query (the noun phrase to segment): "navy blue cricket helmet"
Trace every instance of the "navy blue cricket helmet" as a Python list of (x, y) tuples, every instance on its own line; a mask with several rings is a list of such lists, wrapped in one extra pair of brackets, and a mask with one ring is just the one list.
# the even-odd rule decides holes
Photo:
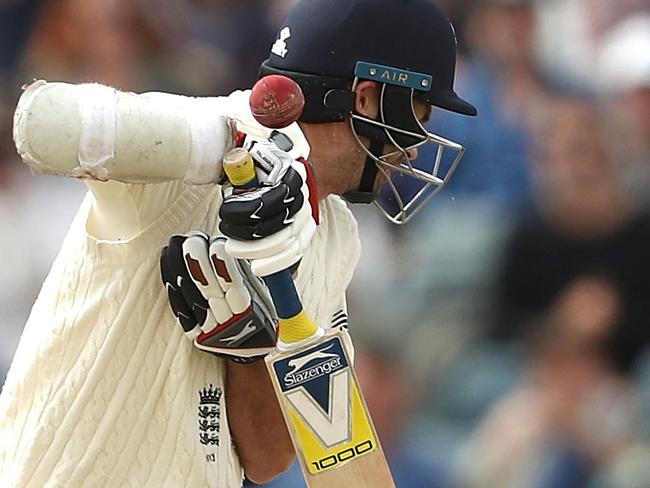
[[(344, 195), (349, 201), (366, 203), (377, 200), (373, 189), (378, 170), (384, 172), (388, 180), (388, 202), (376, 202), (389, 219), (396, 223), (404, 223), (411, 217), (441, 189), (453, 173), (465, 150), (459, 145), (429, 132), (415, 116), (414, 99), (436, 107), (465, 115), (476, 115), (475, 107), (458, 96), (453, 89), (456, 60), (456, 39), (452, 25), (440, 8), (431, 0), (300, 0), (291, 10), (281, 25), (277, 39), (271, 48), (270, 56), (261, 66), (259, 75), (280, 74), (293, 78), (302, 88), (306, 102), (300, 121), (312, 123), (323, 123), (349, 120), (354, 134), (368, 156), (358, 191)], [(380, 113), (375, 120), (354, 112), (356, 84), (362, 80), (373, 80), (381, 85)], [(438, 146), (435, 161), (417, 165), (408, 159), (408, 150), (430, 142)], [(400, 191), (398, 179), (404, 176), (416, 178), (420, 186), (406, 200)], [(389, 163), (397, 151), (404, 156), (402, 164)], [(445, 151), (455, 153), (447, 164)], [(362, 143), (361, 137), (369, 138), (370, 145)], [(386, 155), (386, 145), (395, 150)]]

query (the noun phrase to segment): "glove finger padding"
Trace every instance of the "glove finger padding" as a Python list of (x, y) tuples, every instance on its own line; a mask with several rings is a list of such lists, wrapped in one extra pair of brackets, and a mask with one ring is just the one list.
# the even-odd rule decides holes
[[(216, 324), (210, 309), (209, 303), (205, 296), (200, 292), (190, 274), (186, 265), (183, 250), (183, 244), (188, 236), (177, 235), (171, 238), (161, 257), (161, 271), (163, 275), (163, 280), (167, 288), (173, 310), (181, 322), (185, 322), (184, 329), (189, 336), (193, 337), (206, 327), (210, 328)], [(196, 321), (194, 325), (192, 319)]]
[(181, 276), (172, 271), (169, 255), (169, 247), (165, 246), (161, 253), (160, 263), (162, 280), (165, 285), (172, 310), (179, 321), (185, 333), (193, 339), (197, 335), (201, 333), (199, 321), (191, 307), (185, 299), (180, 289), (182, 282), (177, 279)]
[(235, 259), (226, 253), (225, 246), (226, 239), (223, 237), (218, 237), (213, 239), (210, 245), (210, 254), (211, 262), (220, 285), (225, 294), (226, 300), (234, 315), (244, 312), (250, 306), (251, 300), (251, 296), (245, 285), (243, 277)]
[(216, 275), (209, 257), (209, 247), (208, 236), (202, 233), (194, 232), (186, 238), (182, 245), (185, 264), (196, 287), (208, 302), (209, 306), (209, 311), (214, 315), (215, 322), (205, 324), (202, 328), (204, 332), (208, 332), (218, 324), (222, 324), (228, 321), (235, 312), (230, 307), (225, 297), (225, 293)]
[(225, 299), (233, 313), (229, 321), (209, 332), (196, 337), (195, 344), (198, 348), (226, 357), (237, 362), (250, 362), (260, 359), (274, 348), (277, 338), (277, 321), (268, 290), (258, 277), (252, 274), (246, 262), (237, 260), (228, 255), (225, 250), (225, 237), (220, 236), (212, 239), (210, 246), (210, 257), (215, 275), (225, 295)]
[(225, 252), (224, 237), (218, 237), (211, 240), (204, 232), (194, 231), (185, 236), (173, 236), (161, 254), (161, 274), (168, 291), (171, 307), (187, 335), (192, 339), (197, 348), (239, 362), (250, 362), (260, 359), (274, 347), (276, 340), (276, 319), (268, 293), (261, 281), (240, 263)]
[(276, 232), (292, 222), (292, 218), (303, 206), (305, 202), (305, 197), (302, 189), (304, 182), (303, 176), (294, 168), (289, 168), (279, 183), (273, 186), (262, 186), (253, 190), (241, 192), (235, 191), (232, 195), (225, 198), (219, 213), (221, 219), (220, 230), (227, 236), (242, 239), (257, 239), (265, 237)]

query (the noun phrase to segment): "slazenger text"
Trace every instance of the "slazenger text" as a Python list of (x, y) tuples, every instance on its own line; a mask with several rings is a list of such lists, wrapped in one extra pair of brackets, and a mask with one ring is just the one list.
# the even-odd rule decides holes
[(341, 367), (341, 357), (331, 359), (326, 362), (317, 365), (306, 370), (293, 373), (289, 373), (285, 375), (284, 379), (287, 386), (295, 386), (310, 380), (324, 375), (328, 375), (337, 369)]

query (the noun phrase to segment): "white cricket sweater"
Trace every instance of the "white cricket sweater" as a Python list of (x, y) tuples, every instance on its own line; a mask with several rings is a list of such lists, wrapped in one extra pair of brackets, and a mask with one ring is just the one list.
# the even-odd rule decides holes
[[(94, 214), (109, 213), (112, 192), (117, 206), (133, 208), (145, 224), (149, 216), (156, 217), (133, 236), (123, 241), (98, 240), (86, 231), (94, 199), (90, 193), (83, 202), (30, 314), (0, 398), (0, 487), (111, 487), (241, 487), (242, 473), (230, 435), (224, 393), (225, 361), (195, 349), (184, 336), (168, 304), (158, 267), (159, 253), (171, 235), (199, 228), (211, 233), (216, 229), (221, 190), (216, 185), (192, 186), (177, 182), (142, 185), (128, 185), (112, 182), (102, 186), (103, 197), (95, 202)], [(329, 197), (320, 203), (321, 223), (311, 245), (301, 263), (296, 280), (306, 311), (320, 324), (327, 326), (339, 308), (360, 252), (356, 224), (345, 203), (338, 197)], [(241, 95), (236, 95), (230, 111), (244, 110)], [(117, 199), (131, 198), (130, 206), (118, 205)]]

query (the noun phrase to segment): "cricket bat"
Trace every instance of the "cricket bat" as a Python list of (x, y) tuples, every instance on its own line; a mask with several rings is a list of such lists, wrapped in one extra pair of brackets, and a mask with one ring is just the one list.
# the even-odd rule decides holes
[[(362, 394), (342, 331), (325, 331), (314, 323), (304, 311), (289, 269), (263, 278), (270, 292), (279, 320), (279, 342), (283, 347), (266, 357), (266, 364), (307, 485), (311, 488), (395, 488), (394, 482)], [(227, 152), (223, 161), (224, 169), (234, 187), (250, 188), (257, 185), (253, 161), (249, 153), (240, 147)]]

